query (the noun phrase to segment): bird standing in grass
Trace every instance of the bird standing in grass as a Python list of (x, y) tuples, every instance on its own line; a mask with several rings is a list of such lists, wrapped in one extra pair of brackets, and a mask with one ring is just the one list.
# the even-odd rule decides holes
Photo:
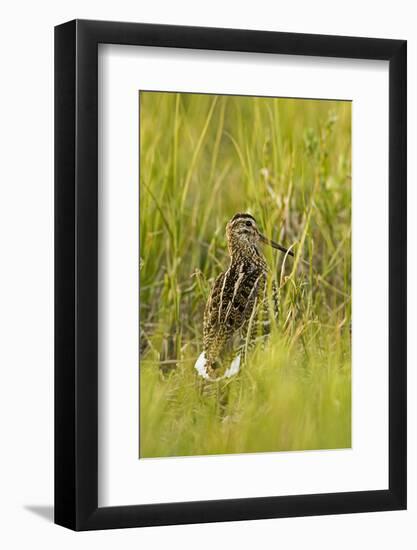
[[(212, 288), (205, 308), (203, 332), (203, 350), (196, 362), (195, 367), (200, 376), (208, 380), (214, 381), (233, 376), (239, 372), (242, 358), (246, 353), (249, 345), (257, 337), (258, 325), (262, 326), (262, 336), (268, 335), (270, 328), (270, 319), (267, 295), (267, 281), (268, 267), (262, 252), (262, 245), (267, 244), (291, 256), (293, 252), (265, 237), (259, 230), (253, 216), (247, 213), (238, 213), (227, 223), (226, 232), (230, 263), (229, 268), (218, 276)], [(273, 284), (274, 309), (276, 314), (278, 306), (276, 286)]]

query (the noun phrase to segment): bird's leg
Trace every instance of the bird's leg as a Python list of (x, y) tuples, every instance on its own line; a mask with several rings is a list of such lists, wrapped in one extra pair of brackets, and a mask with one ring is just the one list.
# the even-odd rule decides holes
[(230, 390), (229, 388), (229, 384), (224, 384), (220, 383), (218, 386), (217, 400), (218, 406), (218, 412), (220, 420), (223, 420), (225, 417), (227, 412), (227, 408), (229, 400), (229, 394)]

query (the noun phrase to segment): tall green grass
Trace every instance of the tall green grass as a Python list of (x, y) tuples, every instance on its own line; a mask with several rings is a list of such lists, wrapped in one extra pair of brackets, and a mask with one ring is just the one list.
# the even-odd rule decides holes
[[(140, 457), (340, 448), (351, 446), (351, 357), (350, 334), (351, 302), (351, 106), (349, 102), (144, 92), (140, 93)], [(239, 377), (206, 387), (192, 367), (201, 350), (203, 310), (214, 278), (229, 265), (224, 231), (227, 221), (239, 210), (253, 213), (264, 233), (285, 246), (295, 245), (296, 257), (283, 261), (283, 255), (272, 249), (264, 249), (271, 269), (279, 284), (280, 316), (265, 349), (254, 349)]]

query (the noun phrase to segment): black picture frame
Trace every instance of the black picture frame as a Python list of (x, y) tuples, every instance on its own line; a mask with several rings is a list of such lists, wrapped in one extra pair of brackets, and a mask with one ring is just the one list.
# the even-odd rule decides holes
[[(406, 41), (212, 28), (204, 28), (96, 21), (75, 20), (55, 27), (55, 523), (76, 530), (85, 530), (302, 516), (406, 509)], [(98, 507), (98, 314), (98, 55), (98, 45), (103, 43), (328, 57), (385, 60), (389, 61), (389, 489), (382, 490), (286, 496), (110, 507)]]

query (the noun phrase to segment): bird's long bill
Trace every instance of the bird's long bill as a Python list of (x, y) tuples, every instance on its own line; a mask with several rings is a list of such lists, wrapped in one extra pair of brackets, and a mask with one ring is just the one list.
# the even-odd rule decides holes
[(269, 245), (274, 248), (284, 253), (294, 257), (294, 253), (291, 251), (280, 245), (274, 241), (270, 239), (269, 239), (260, 233), (259, 232), (260, 241), (264, 243)]

